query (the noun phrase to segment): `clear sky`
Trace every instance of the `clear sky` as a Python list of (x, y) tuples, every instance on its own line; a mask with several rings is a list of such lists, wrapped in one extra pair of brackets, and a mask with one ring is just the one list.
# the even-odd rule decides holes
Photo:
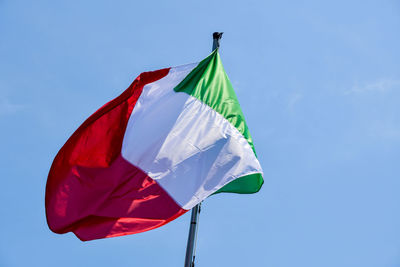
[(51, 232), (46, 225), (44, 209), (44, 193), (48, 170), (56, 153), (77, 127), (100, 106), (120, 94), (141, 72), (200, 61), (210, 53), (212, 31), (224, 31), (220, 52), (223, 63), (237, 93), (265, 173), (265, 184), (259, 193), (252, 195), (221, 194), (205, 200), (201, 212), (196, 266), (347, 267), (387, 267), (400, 265), (400, 1), (393, 1), (210, 1), (34, 1), (0, 0), (0, 203), (0, 266), (139, 266), (183, 266), (189, 221), (189, 213), (158, 229), (135, 235), (81, 243), (73, 234), (58, 235)]

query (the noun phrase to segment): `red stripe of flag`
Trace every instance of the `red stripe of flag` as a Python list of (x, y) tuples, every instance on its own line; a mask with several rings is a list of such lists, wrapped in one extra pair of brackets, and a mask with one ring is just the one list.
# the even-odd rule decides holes
[(121, 157), (122, 142), (130, 115), (145, 85), (165, 77), (169, 73), (169, 68), (156, 71), (143, 73), (119, 96), (102, 107), (86, 120), (69, 139), (61, 149), (54, 160), (48, 176), (46, 188), (46, 213), (48, 225), (53, 232), (60, 233), (73, 232), (82, 240), (88, 240), (143, 232), (163, 225), (186, 212), (152, 179), (139, 169)]

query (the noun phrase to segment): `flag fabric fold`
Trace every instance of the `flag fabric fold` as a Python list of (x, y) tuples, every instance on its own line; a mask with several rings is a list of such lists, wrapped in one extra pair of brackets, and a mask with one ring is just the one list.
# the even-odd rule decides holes
[(247, 125), (231, 84), (224, 70), (217, 49), (199, 64), (189, 64), (140, 74), (130, 86), (118, 97), (106, 104), (86, 120), (67, 141), (55, 157), (48, 176), (45, 201), (47, 221), (51, 230), (57, 233), (73, 232), (82, 241), (138, 233), (159, 227), (178, 217), (209, 196), (221, 192), (244, 193), (255, 193), (261, 188), (263, 181), (262, 172)]

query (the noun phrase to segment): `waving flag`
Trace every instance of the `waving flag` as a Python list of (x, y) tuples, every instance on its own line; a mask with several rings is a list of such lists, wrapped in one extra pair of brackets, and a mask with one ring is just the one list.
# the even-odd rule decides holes
[(55, 158), (49, 173), (46, 189), (46, 212), (48, 224), (51, 230), (57, 233), (73, 232), (80, 240), (90, 240), (143, 232), (163, 225), (183, 214), (212, 194), (222, 192), (245, 193), (254, 193), (260, 189), (263, 183), (262, 170), (256, 156), (252, 139), (232, 86), (222, 66), (217, 48), (212, 54), (199, 63), (141, 73), (127, 90), (118, 97), (106, 104), (86, 120), (67, 141)]

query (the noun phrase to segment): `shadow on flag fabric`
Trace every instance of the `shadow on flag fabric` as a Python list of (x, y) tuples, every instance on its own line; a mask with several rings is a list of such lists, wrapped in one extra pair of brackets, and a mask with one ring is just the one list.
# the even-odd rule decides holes
[(262, 170), (255, 152), (253, 142), (232, 86), (224, 70), (217, 49), (199, 63), (141, 73), (122, 94), (102, 107), (85, 121), (74, 133), (59, 151), (53, 162), (47, 180), (45, 201), (47, 221), (50, 229), (56, 233), (72, 232), (83, 241), (138, 233), (159, 227), (180, 216), (210, 195), (222, 192), (243, 193), (254, 193), (260, 190), (263, 183)]

